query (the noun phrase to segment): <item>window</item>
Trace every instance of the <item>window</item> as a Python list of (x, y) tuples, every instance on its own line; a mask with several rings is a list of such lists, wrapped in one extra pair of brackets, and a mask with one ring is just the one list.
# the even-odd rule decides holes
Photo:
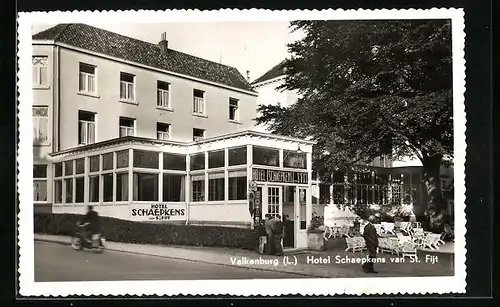
[(116, 201), (128, 201), (128, 181), (129, 183), (128, 177), (129, 179), (128, 173), (117, 173), (116, 176)]
[(206, 130), (194, 128), (193, 131), (193, 141), (196, 142), (204, 139), (205, 131)]
[(268, 148), (253, 146), (253, 164), (272, 166), (279, 166), (279, 150)]
[(238, 121), (239, 119), (238, 104), (238, 100), (233, 98), (230, 98), (229, 101), (229, 119), (234, 121)]
[(71, 161), (65, 161), (64, 164), (64, 172), (65, 176), (72, 175), (73, 175), (73, 160), (69, 160)]
[(48, 107), (32, 107), (33, 130), (33, 145), (44, 145), (48, 144), (48, 132), (49, 124), (48, 111)]
[(54, 182), (54, 202), (57, 203), (62, 203), (62, 182), (61, 180), (57, 180), (55, 181)]
[(141, 168), (158, 169), (159, 167), (159, 153), (157, 152), (148, 151), (134, 150), (133, 153), (133, 166), (136, 167)]
[(300, 228), (301, 230), (306, 229), (307, 224), (306, 217), (307, 217), (306, 212), (307, 203), (306, 198), (306, 194), (307, 194), (305, 189), (299, 189), (299, 196), (300, 210), (299, 208), (300, 216)]
[(47, 165), (33, 165), (33, 190), (34, 196), (33, 200), (36, 201), (47, 201)]
[(306, 153), (302, 152), (300, 153), (293, 151), (284, 150), (284, 154), (283, 152), (284, 157), (283, 166), (286, 167), (291, 168), (306, 169)]
[(160, 107), (166, 108), (170, 108), (169, 91), (169, 84), (165, 82), (159, 81), (157, 81), (157, 106)]
[(85, 160), (84, 158), (80, 158), (75, 160), (76, 167), (75, 174), (83, 174), (85, 170)]
[(120, 117), (119, 122), (119, 137), (132, 136), (136, 135), (135, 134), (135, 119)]
[(83, 203), (84, 201), (84, 178), (82, 177), (78, 177), (76, 178), (75, 179), (75, 203)]
[(247, 163), (247, 147), (245, 146), (243, 147), (233, 148), (229, 148), (228, 151), (228, 162), (229, 166), (239, 165), (243, 165)]
[(134, 172), (133, 177), (133, 201), (158, 201), (158, 174), (142, 173)]
[(54, 169), (55, 177), (59, 177), (62, 176), (62, 163), (55, 163), (54, 165)]
[(36, 86), (44, 86), (48, 85), (48, 57), (46, 56), (33, 56), (32, 58), (33, 70), (33, 85)]
[(232, 171), (228, 173), (229, 179), (229, 200), (247, 200), (247, 174), (245, 169), (241, 171)]
[(117, 168), (128, 168), (129, 164), (129, 150), (124, 150), (116, 152), (117, 160)]
[(217, 151), (213, 151), (208, 153), (208, 158), (209, 168), (215, 168), (224, 167), (225, 163), (225, 154), (224, 150), (221, 150)]
[(135, 99), (135, 76), (131, 74), (123, 73), (124, 72), (120, 73), (120, 98), (122, 99), (134, 101)]
[(90, 172), (98, 172), (100, 168), (100, 162), (99, 155), (95, 155), (97, 156), (91, 156), (89, 159), (90, 166), (89, 169)]
[(92, 144), (95, 143), (95, 114), (93, 113), (83, 111), (79, 111), (79, 144), (82, 145)]
[(199, 153), (191, 155), (190, 160), (190, 170), (198, 170), (205, 169), (205, 153)]
[(111, 173), (106, 174), (102, 175), (103, 185), (103, 202), (112, 202), (113, 200), (113, 174)]
[(184, 195), (185, 195), (185, 175), (167, 174), (163, 174), (163, 202), (183, 202), (185, 199)]
[(197, 202), (204, 201), (205, 199), (205, 176), (206, 175), (202, 174), (201, 175), (191, 176), (192, 185), (191, 188), (192, 193), (192, 197), (191, 201), (193, 202)]
[(99, 202), (99, 176), (89, 176), (89, 202)]
[(170, 139), (170, 135), (169, 133), (170, 129), (170, 125), (162, 123), (157, 123), (157, 139), (162, 140), (166, 140)]
[(211, 173), (207, 176), (209, 176), (209, 201), (222, 201), (226, 198), (225, 197), (224, 173)]
[(107, 153), (102, 155), (102, 170), (112, 170), (113, 168), (113, 153)]
[(204, 93), (203, 91), (195, 89), (193, 93), (194, 98), (193, 99), (193, 113), (198, 114), (205, 114), (205, 110)]
[(96, 93), (96, 67), (88, 64), (80, 63), (79, 66), (79, 91), (82, 92), (92, 93)]
[(66, 204), (74, 202), (73, 201), (73, 179), (71, 178), (66, 178), (68, 179), (64, 179), (65, 191), (65, 202)]
[(163, 153), (163, 169), (168, 170), (173, 170), (186, 171), (186, 156), (184, 155), (177, 154)]

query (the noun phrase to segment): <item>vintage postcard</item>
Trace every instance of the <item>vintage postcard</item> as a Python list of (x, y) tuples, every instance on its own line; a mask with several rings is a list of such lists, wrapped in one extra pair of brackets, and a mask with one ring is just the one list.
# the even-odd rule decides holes
[(238, 10), (202, 11), (46, 12), (19, 13), (18, 39), (19, 197), (18, 230), (20, 295), (32, 297), (147, 295), (193, 295), (276, 296), (292, 294), (310, 295), (429, 294), (464, 293), (466, 288), (465, 141), (465, 105), (464, 12), (460, 8), (421, 10), (354, 10), (290, 11)]

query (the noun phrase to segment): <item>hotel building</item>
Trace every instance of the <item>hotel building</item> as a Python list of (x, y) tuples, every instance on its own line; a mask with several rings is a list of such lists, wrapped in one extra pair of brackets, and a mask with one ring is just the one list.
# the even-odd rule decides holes
[(249, 83), (235, 68), (209, 61), (171, 49), (164, 33), (157, 45), (82, 24), (61, 24), (33, 35), (33, 108), (34, 198), (35, 212), (71, 213), (84, 214), (86, 205), (92, 204), (101, 216), (140, 221), (247, 227), (267, 213), (276, 214), (284, 213), (295, 221), (289, 235), (293, 239), (286, 244), (292, 247), (305, 247), (307, 243), (306, 229), (312, 217), (312, 142), (253, 131), (258, 96)]

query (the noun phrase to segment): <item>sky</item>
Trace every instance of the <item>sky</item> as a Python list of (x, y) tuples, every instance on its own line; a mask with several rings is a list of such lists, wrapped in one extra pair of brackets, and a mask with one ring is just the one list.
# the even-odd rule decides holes
[[(289, 56), (287, 48), (287, 43), (300, 39), (303, 34), (299, 32), (292, 33), (287, 21), (273, 21), (271, 22), (244, 22), (192, 23), (150, 23), (146, 24), (130, 23), (119, 23), (113, 24), (107, 23), (90, 25), (152, 43), (158, 43), (161, 38), (161, 33), (166, 32), (169, 48), (216, 62), (235, 67), (246, 77), (246, 71), (250, 70), (250, 80), (254, 80)], [(37, 33), (53, 26), (46, 24), (35, 24), (33, 28), (33, 33)]]

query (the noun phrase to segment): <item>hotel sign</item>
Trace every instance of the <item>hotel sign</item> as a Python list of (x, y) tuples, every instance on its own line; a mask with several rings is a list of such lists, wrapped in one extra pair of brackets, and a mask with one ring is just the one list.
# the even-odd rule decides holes
[(130, 207), (130, 211), (131, 219), (135, 221), (185, 221), (187, 218), (187, 204), (136, 204), (132, 203)]
[(294, 184), (308, 184), (308, 173), (306, 172), (285, 171), (279, 170), (273, 170), (254, 168), (252, 171), (252, 179), (259, 182), (285, 183)]

